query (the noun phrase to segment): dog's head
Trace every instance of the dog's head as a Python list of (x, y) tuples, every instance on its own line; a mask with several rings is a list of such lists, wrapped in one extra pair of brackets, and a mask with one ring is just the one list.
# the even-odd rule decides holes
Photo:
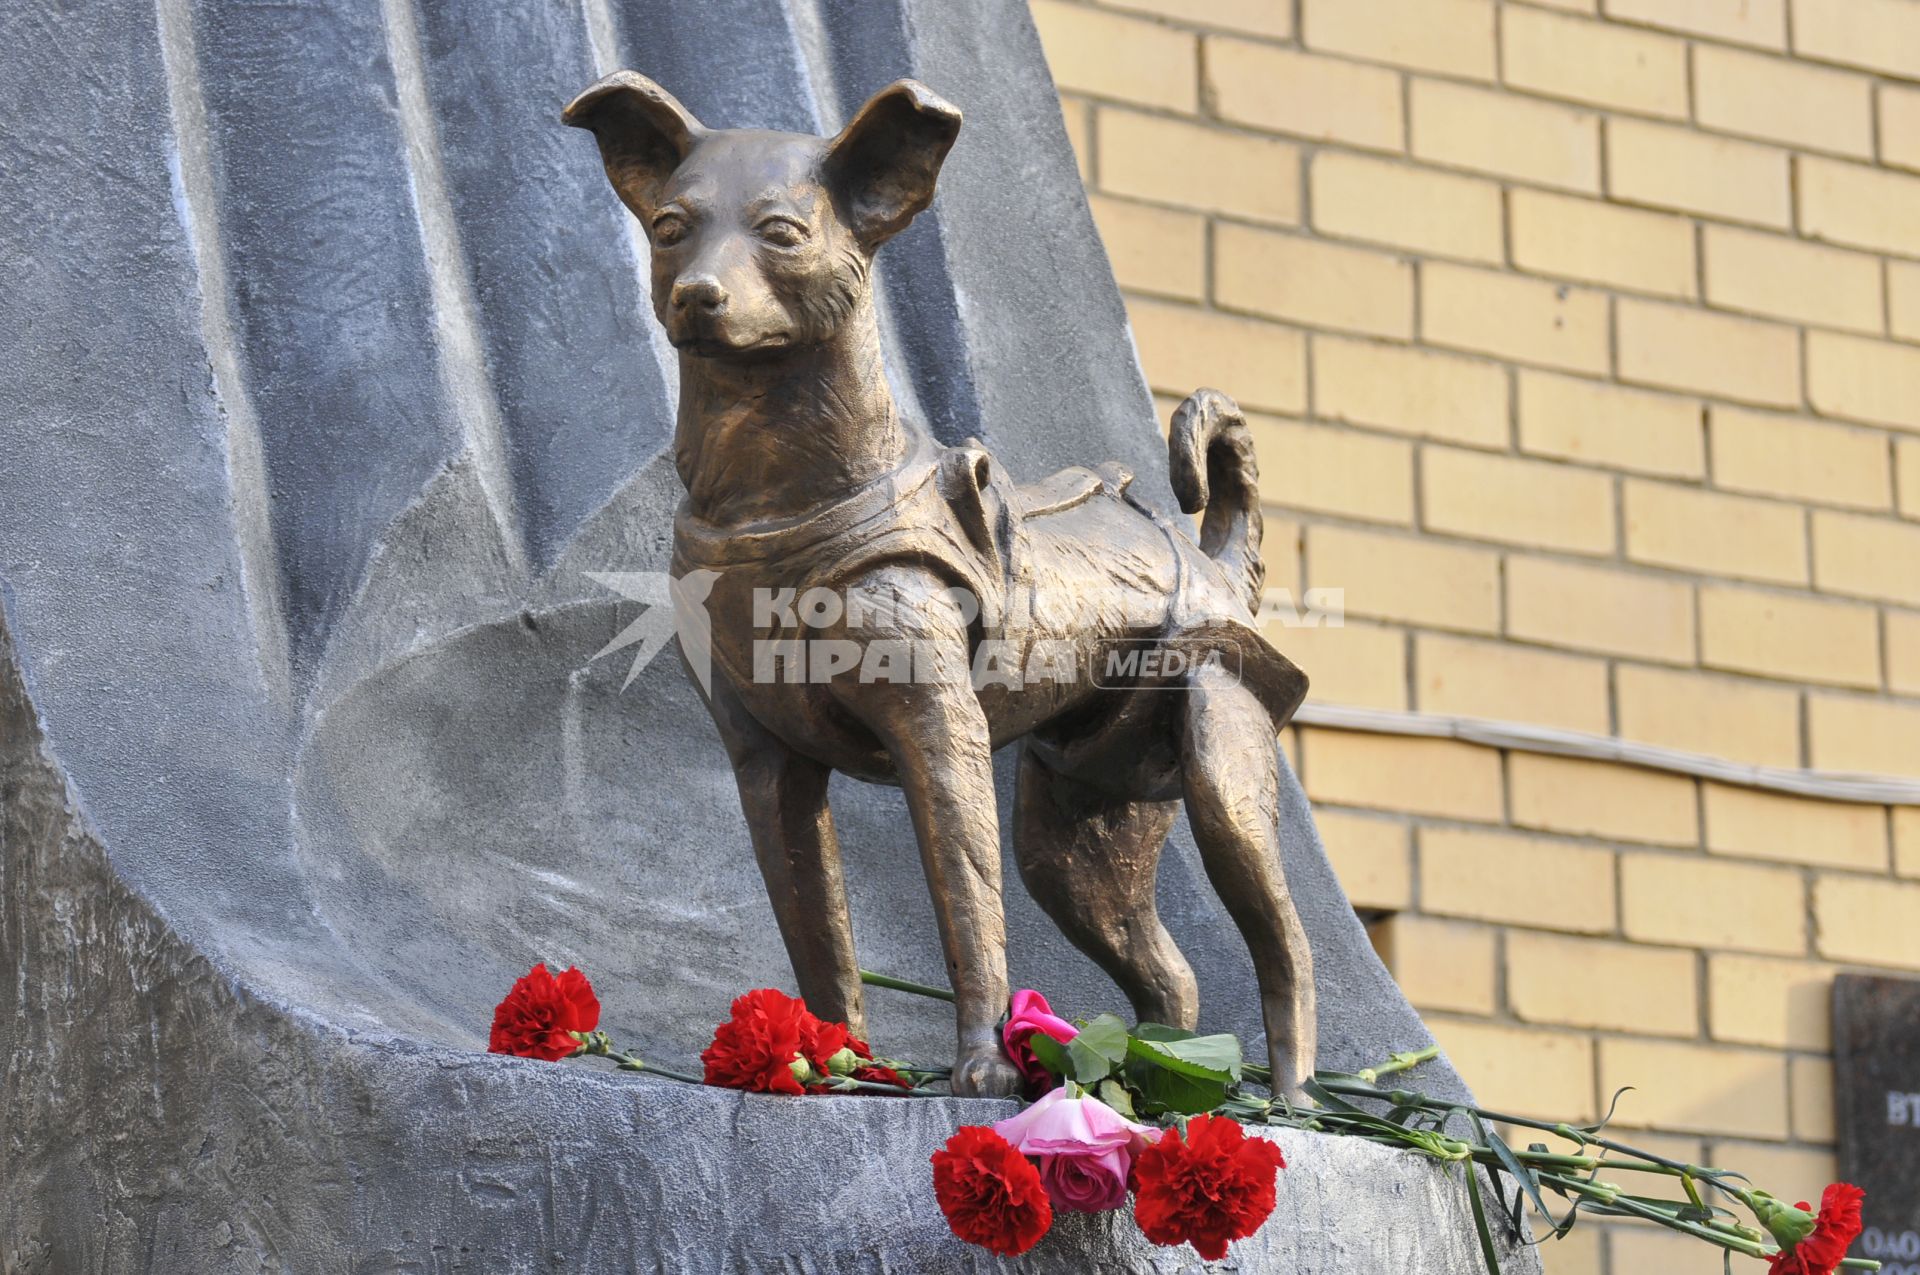
[(904, 79), (876, 93), (834, 139), (758, 130), (709, 130), (665, 90), (637, 73), (621, 71), (600, 80), (566, 107), (562, 120), (595, 133), (611, 185), (645, 229), (651, 244), (653, 305), (674, 346), (707, 358), (764, 358), (828, 341), (866, 297), (872, 254), (932, 201), (938, 171), (959, 130), (961, 112), (923, 86)]

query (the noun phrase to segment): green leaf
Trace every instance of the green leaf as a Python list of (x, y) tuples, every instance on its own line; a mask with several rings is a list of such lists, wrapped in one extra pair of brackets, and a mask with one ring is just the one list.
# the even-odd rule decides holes
[(1501, 1275), (1497, 1251), (1489, 1225), (1477, 1171), (1471, 1161), (1462, 1165), (1466, 1178), (1471, 1209), (1482, 1254), (1490, 1275)]
[(1070, 1075), (1072, 1070), (1066, 1047), (1044, 1033), (1036, 1031), (1028, 1040), (1028, 1045), (1039, 1062), (1056, 1076), (1065, 1078)]
[(1198, 1036), (1196, 1032), (1151, 1022), (1142, 1022), (1133, 1029), (1132, 1036), (1140, 1040), (1166, 1042), (1190, 1040)]
[(1114, 1015), (1103, 1014), (1088, 1023), (1066, 1046), (1072, 1078), (1082, 1085), (1092, 1085), (1109, 1075), (1126, 1058), (1128, 1050), (1128, 1034), (1124, 1023)]
[(1114, 1079), (1105, 1079), (1099, 1083), (1097, 1095), (1101, 1101), (1127, 1119), (1137, 1119), (1132, 1102), (1132, 1095), (1124, 1086)]
[(1241, 1049), (1237, 1038), (1230, 1034), (1218, 1034), (1175, 1041), (1142, 1040), (1137, 1035), (1129, 1039), (1127, 1049), (1132, 1058), (1156, 1067), (1192, 1077), (1223, 1082), (1239, 1081), (1241, 1074)]
[(1134, 1061), (1127, 1069), (1128, 1078), (1149, 1108), (1178, 1114), (1195, 1115), (1212, 1111), (1226, 1100), (1229, 1085), (1223, 1079), (1191, 1075), (1148, 1062)]
[(1553, 1226), (1556, 1236), (1564, 1236), (1572, 1224), (1572, 1214), (1563, 1222), (1556, 1219), (1545, 1203), (1539, 1189), (1537, 1174), (1518, 1160), (1507, 1143), (1495, 1132), (1486, 1126), (1477, 1112), (1471, 1112), (1472, 1126), (1483, 1143), (1490, 1146), (1506, 1171), (1518, 1180), (1527, 1197), (1544, 1218)]

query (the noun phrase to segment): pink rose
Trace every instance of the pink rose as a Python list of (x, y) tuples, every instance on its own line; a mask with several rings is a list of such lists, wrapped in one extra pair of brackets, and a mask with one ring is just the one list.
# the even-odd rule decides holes
[(1027, 1080), (1030, 1092), (1055, 1084), (1054, 1079), (1033, 1053), (1027, 1042), (1038, 1031), (1063, 1044), (1079, 1034), (1073, 1025), (1055, 1015), (1045, 997), (1032, 989), (1022, 989), (1013, 993), (1010, 1003), (1010, 1015), (1002, 1033), (1004, 1051)]
[(1038, 1162), (1041, 1181), (1055, 1209), (1085, 1212), (1112, 1210), (1125, 1204), (1134, 1156), (1156, 1130), (1127, 1119), (1094, 1097), (1070, 1098), (1064, 1088), (1055, 1088), (1019, 1114), (994, 1124), (994, 1130), (1017, 1150)]

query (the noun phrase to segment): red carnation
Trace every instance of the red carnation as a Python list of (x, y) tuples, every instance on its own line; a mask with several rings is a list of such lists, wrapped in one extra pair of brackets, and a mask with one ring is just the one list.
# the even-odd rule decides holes
[(1212, 1261), (1224, 1258), (1230, 1241), (1250, 1237), (1275, 1209), (1277, 1171), (1285, 1166), (1280, 1148), (1265, 1139), (1246, 1137), (1240, 1125), (1226, 1118), (1200, 1114), (1188, 1123), (1185, 1138), (1173, 1128), (1137, 1155), (1134, 1166), (1137, 1188), (1135, 1217), (1147, 1239), (1165, 1247), (1189, 1241), (1202, 1258)]
[(553, 1061), (568, 1057), (582, 1048), (569, 1032), (592, 1032), (598, 1025), (601, 1006), (586, 976), (572, 966), (556, 977), (541, 962), (534, 965), (528, 974), (516, 980), (505, 998), (496, 1007), (489, 1039), (489, 1052)]
[(1001, 1256), (1018, 1256), (1035, 1246), (1051, 1226), (1053, 1208), (1036, 1167), (989, 1127), (961, 1127), (931, 1159), (937, 1200), (956, 1236)]
[[(1825, 1188), (1812, 1231), (1794, 1246), (1771, 1258), (1769, 1275), (1832, 1275), (1862, 1231), (1862, 1206), (1864, 1191), (1850, 1184), (1836, 1183)], [(1812, 1211), (1808, 1203), (1802, 1202), (1797, 1206), (1803, 1213)]]
[(862, 1065), (856, 1066), (851, 1073), (853, 1079), (862, 1081), (892, 1085), (904, 1088), (912, 1087), (906, 1079), (893, 1069), (874, 1062), (871, 1048), (865, 1040), (849, 1035), (846, 1042)]
[(730, 1020), (717, 1026), (712, 1043), (701, 1054), (705, 1084), (754, 1091), (799, 1095), (804, 1092), (791, 1067), (801, 1055), (803, 1032), (812, 1040), (815, 1021), (801, 1001), (768, 987), (743, 994), (732, 1003)]

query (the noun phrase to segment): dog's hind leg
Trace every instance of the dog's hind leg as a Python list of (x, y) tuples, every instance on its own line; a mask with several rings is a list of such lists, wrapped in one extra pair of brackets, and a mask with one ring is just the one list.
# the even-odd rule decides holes
[(1127, 802), (1108, 797), (1047, 767), (1029, 747), (1022, 746), (1012, 833), (1016, 858), (1029, 893), (1075, 946), (1092, 958), (1124, 990), (1139, 1019), (1192, 1029), (1198, 1014), (1197, 984), (1193, 973), (1156, 913), (1155, 884), (1160, 851), (1178, 811), (1177, 802)]
[(1288, 893), (1278, 836), (1279, 761), (1272, 719), (1255, 695), (1222, 669), (1207, 667), (1194, 675), (1187, 698), (1183, 766), (1187, 810), (1207, 875), (1248, 945), (1256, 971), (1276, 1090), (1295, 1090), (1314, 1069), (1317, 1034), (1313, 969), (1308, 940)]

